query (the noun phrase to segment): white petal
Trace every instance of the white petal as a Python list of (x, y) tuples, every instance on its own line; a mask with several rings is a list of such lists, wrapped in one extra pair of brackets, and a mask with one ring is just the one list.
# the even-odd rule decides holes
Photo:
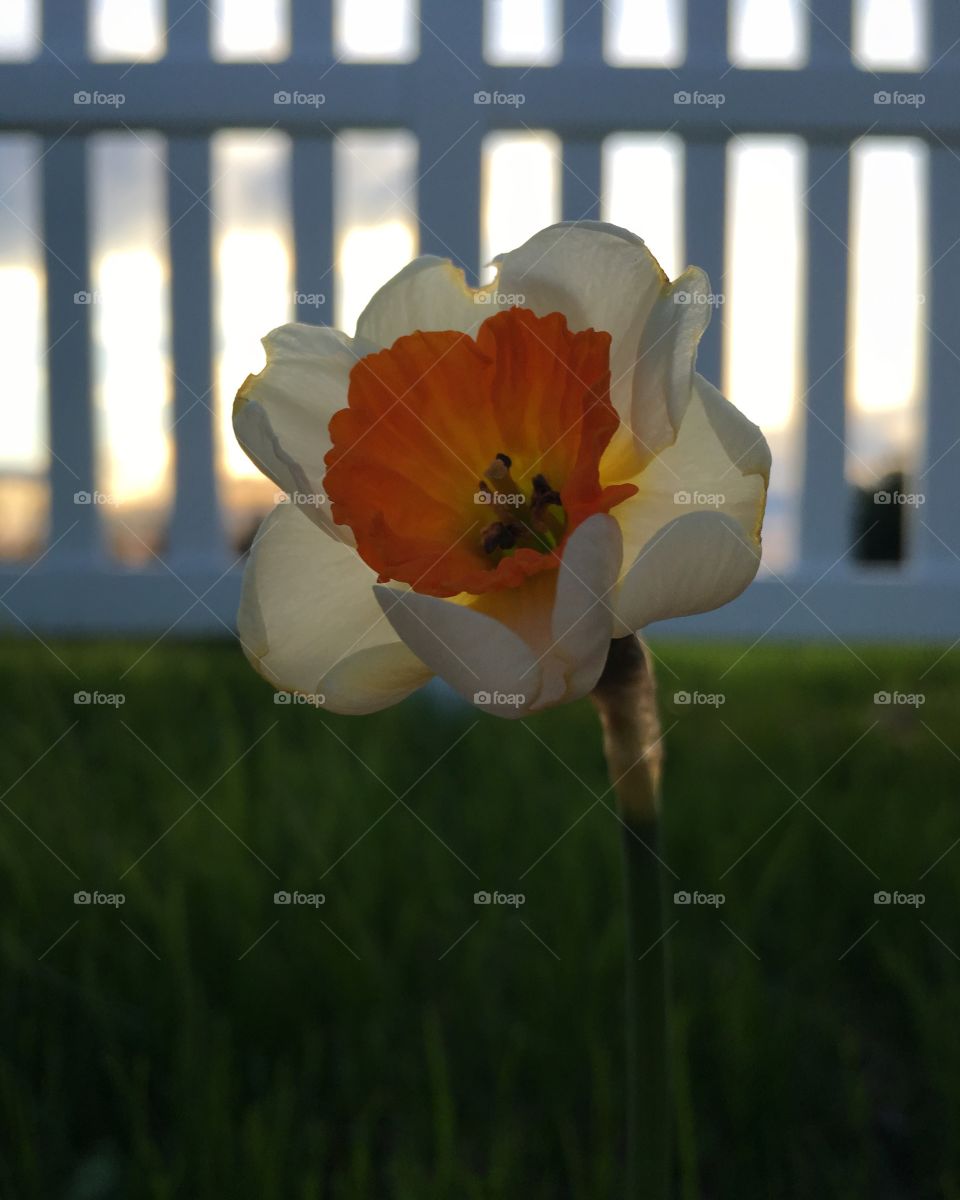
[(373, 712), (397, 702), (429, 680), (431, 673), (395, 635), (373, 595), (375, 576), (352, 549), (325, 535), (294, 506), (278, 506), (267, 516), (257, 536), (245, 570), (238, 624), (240, 639), (249, 660), (276, 689), (323, 696), (323, 709), (353, 714)]
[(384, 587), (376, 590), (394, 627), (415, 653), (467, 700), (498, 716), (512, 717), (582, 697), (594, 686), (603, 668), (613, 628), (613, 593), (621, 564), (622, 546), (618, 527), (611, 517), (599, 514), (585, 521), (570, 537), (559, 570), (534, 576), (521, 586), (487, 594), (464, 604)]
[[(502, 716), (518, 716), (529, 710), (539, 694), (542, 672), (531, 649), (524, 640), (499, 620), (459, 603), (379, 584), (374, 590), (386, 616), (400, 637), (431, 670), (445, 680), (460, 696), (484, 710)], [(549, 609), (543, 616), (549, 620)]]
[(700, 340), (709, 323), (711, 308), (706, 301), (709, 294), (709, 281), (703, 271), (695, 267), (689, 269), (665, 289), (657, 299), (644, 326), (636, 358), (636, 370), (632, 373), (631, 427), (638, 440), (652, 453), (672, 444), (680, 429), (692, 391), (696, 356)]
[(659, 530), (676, 518), (700, 510), (724, 513), (739, 521), (745, 535), (759, 542), (771, 456), (762, 432), (703, 378), (695, 375), (693, 391), (676, 443), (659, 454), (633, 481), (639, 489), (637, 495), (617, 506), (613, 511), (624, 533), (624, 561), (630, 563)]
[(400, 337), (417, 331), (456, 330), (475, 335), (481, 323), (503, 306), (493, 301), (494, 284), (475, 290), (466, 285), (464, 272), (448, 260), (433, 256), (423, 256), (410, 263), (375, 293), (357, 321), (357, 336), (380, 347), (390, 347)]
[(612, 516), (599, 514), (590, 518), (576, 529), (565, 548), (558, 578), (556, 599), (552, 618), (553, 656), (565, 665), (565, 699), (576, 699), (592, 690), (602, 673), (613, 634), (614, 592), (622, 563), (623, 547), (619, 526)]
[(621, 625), (617, 636), (640, 630), (654, 621), (705, 612), (721, 606), (738, 596), (754, 578), (760, 562), (759, 546), (745, 534), (740, 524), (729, 516), (711, 512), (695, 512), (672, 521), (659, 531), (642, 551), (621, 582), (617, 595), (616, 608)]
[(276, 329), (263, 339), (268, 363), (259, 374), (249, 376), (240, 389), (234, 405), (233, 422), (237, 439), (252, 461), (287, 494), (293, 496), (309, 518), (341, 540), (353, 541), (349, 530), (335, 527), (321, 487), (326, 468), (324, 456), (330, 448), (328, 425), (334, 413), (347, 405), (349, 374), (358, 359), (376, 348), (328, 328), (302, 324), (291, 324)]

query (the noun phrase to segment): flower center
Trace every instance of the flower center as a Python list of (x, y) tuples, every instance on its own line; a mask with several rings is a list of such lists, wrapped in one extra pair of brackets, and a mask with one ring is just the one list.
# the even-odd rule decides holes
[(358, 552), (382, 581), (395, 580), (430, 595), (478, 594), (521, 585), (530, 575), (557, 568), (565, 539), (587, 516), (608, 510), (637, 491), (633, 485), (600, 486), (599, 461), (619, 423), (609, 398), (609, 334), (592, 330), (572, 333), (559, 312), (541, 318), (524, 309), (509, 309), (484, 321), (475, 339), (457, 331), (419, 332), (398, 339), (391, 347), (360, 360), (351, 372), (347, 406), (332, 417), (324, 488), (331, 501), (334, 520), (353, 529)]
[(513, 479), (511, 474), (512, 460), (505, 453), (499, 452), (479, 482), (478, 502), (491, 505), (497, 517), (481, 533), (481, 546), (486, 554), (503, 557), (514, 553), (518, 548), (529, 548), (546, 554), (554, 551), (561, 542), (567, 521), (560, 495), (550, 485), (543, 474), (536, 474), (527, 493)]

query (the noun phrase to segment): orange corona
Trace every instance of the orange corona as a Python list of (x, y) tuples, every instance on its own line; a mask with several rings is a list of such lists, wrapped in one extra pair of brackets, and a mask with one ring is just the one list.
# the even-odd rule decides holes
[(600, 460), (619, 423), (610, 399), (610, 335), (591, 329), (573, 333), (560, 312), (538, 318), (528, 309), (515, 308), (495, 314), (483, 323), (475, 338), (455, 331), (416, 332), (359, 361), (350, 373), (348, 406), (332, 416), (324, 486), (335, 522), (353, 530), (358, 552), (382, 582), (398, 581), (430, 596), (476, 595), (521, 585), (529, 576), (558, 568), (564, 543), (579, 524), (594, 513), (604, 513), (636, 492), (634, 484), (600, 485)]

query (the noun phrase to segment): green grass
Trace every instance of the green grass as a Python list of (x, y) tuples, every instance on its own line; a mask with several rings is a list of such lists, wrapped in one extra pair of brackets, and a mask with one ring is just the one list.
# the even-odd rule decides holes
[[(54, 646), (77, 680), (38, 644), (0, 645), (0, 680), (7, 712), (0, 754), (0, 1042), (0, 1195), (4, 1200), (165, 1198), (287, 1200), (622, 1200), (622, 928), (618, 838), (594, 714), (588, 703), (510, 724), (423, 696), (364, 720), (280, 706), (231, 645), (89, 646)], [(919, 879), (960, 836), (959, 762), (926, 726), (958, 754), (956, 654), (925, 673), (940, 651), (857, 649), (875, 676), (843, 650), (761, 645), (724, 676), (743, 648), (658, 646), (667, 744), (665, 858), (682, 889), (725, 893), (723, 909), (676, 907), (669, 939), (675, 972), (674, 1049), (682, 1200), (960, 1198), (960, 974), (960, 846)], [(874, 707), (878, 689), (926, 693), (920, 709)], [(877, 889), (925, 893), (922, 909), (874, 906)], [(521, 909), (474, 906), (478, 889), (525, 893)], [(77, 689), (125, 693), (123, 708), (74, 706)], [(78, 889), (125, 893), (123, 908), (74, 906)], [(278, 889), (326, 894), (323, 908), (275, 906)], [(726, 693), (722, 709), (675, 704), (675, 690)]]

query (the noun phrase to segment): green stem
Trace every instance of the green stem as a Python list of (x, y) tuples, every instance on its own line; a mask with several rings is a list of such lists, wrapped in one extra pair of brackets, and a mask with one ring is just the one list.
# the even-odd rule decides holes
[(663, 759), (654, 680), (648, 653), (636, 637), (613, 640), (604, 672), (592, 696), (603, 724), (605, 752), (621, 819), (627, 935), (626, 982), (627, 1145), (626, 1200), (670, 1200), (673, 1175), (672, 1103), (669, 1067), (668, 999), (669, 967), (664, 929), (665, 881), (659, 854), (660, 779)]

